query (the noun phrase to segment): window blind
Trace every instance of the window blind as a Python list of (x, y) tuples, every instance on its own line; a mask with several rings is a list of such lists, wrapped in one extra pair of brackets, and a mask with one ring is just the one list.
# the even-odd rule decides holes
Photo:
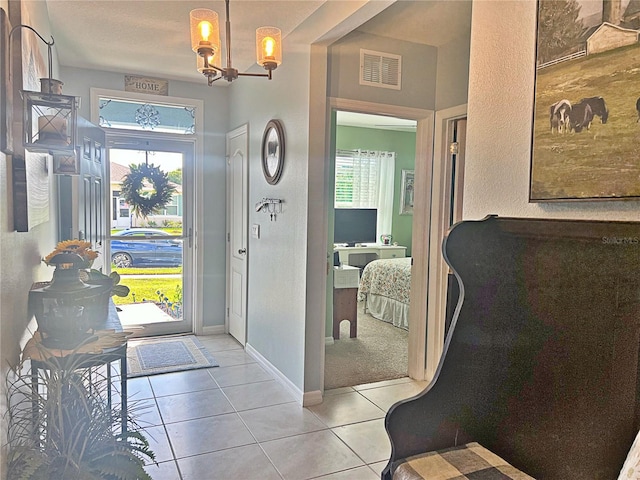
[(335, 208), (377, 208), (379, 195), (380, 171), (379, 152), (364, 150), (338, 150), (336, 154), (335, 193)]

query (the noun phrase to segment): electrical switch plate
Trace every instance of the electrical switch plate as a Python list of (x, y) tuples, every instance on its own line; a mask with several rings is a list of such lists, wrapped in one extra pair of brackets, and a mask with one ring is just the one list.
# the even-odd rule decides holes
[(260, 225), (258, 224), (253, 224), (252, 227), (252, 237), (258, 239), (260, 238)]

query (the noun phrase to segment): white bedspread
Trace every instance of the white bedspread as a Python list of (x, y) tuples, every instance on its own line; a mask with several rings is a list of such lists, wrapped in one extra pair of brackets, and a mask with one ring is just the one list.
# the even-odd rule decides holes
[(402, 328), (408, 329), (408, 322), (411, 275), (411, 257), (404, 258), (384, 259), (371, 262), (364, 269), (360, 281), (358, 295), (359, 300), (366, 300), (366, 308), (372, 316)]

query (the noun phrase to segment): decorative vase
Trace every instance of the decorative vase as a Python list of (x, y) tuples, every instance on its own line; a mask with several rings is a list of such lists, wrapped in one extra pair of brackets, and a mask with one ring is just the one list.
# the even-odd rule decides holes
[(93, 336), (93, 329), (98, 325), (105, 322), (108, 314), (108, 301), (111, 285), (98, 284), (94, 285), (84, 283), (80, 278), (80, 267), (85, 262), (80, 256), (74, 253), (60, 253), (51, 259), (50, 264), (56, 266), (52, 280), (49, 284), (41, 288), (32, 289), (29, 293), (29, 303), (31, 311), (35, 315), (39, 330), (42, 336), (42, 344), (49, 348), (56, 348), (71, 350), (76, 348)]

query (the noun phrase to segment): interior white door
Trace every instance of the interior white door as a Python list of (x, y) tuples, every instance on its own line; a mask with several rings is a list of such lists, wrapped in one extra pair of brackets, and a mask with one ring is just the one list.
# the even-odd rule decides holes
[(228, 332), (244, 346), (246, 342), (247, 276), (247, 270), (248, 190), (248, 160), (247, 129), (245, 125), (227, 134), (227, 228), (227, 291), (226, 300)]

